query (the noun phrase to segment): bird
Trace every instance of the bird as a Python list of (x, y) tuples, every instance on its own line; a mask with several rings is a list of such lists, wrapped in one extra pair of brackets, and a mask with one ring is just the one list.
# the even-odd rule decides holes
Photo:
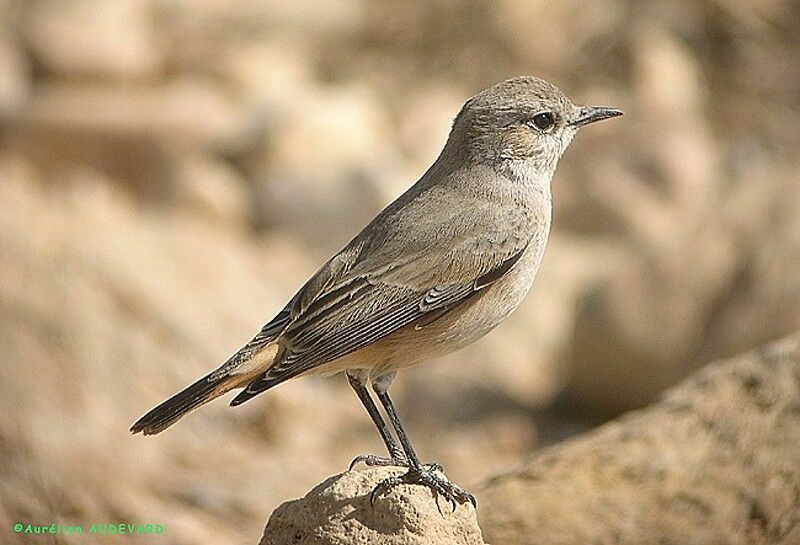
[[(194, 409), (234, 389), (243, 388), (229, 403), (234, 407), (290, 379), (313, 374), (332, 375), (342, 372), (374, 423), (388, 451), (388, 457), (364, 454), (355, 458), (349, 469), (359, 462), (372, 466), (389, 465), (405, 468), (405, 472), (377, 483), (369, 501), (402, 483), (428, 486), (435, 496), (442, 495), (452, 504), (476, 501), (473, 495), (444, 477), (438, 464), (422, 464), (387, 392), (398, 370), (461, 350), (490, 332), (516, 309), (530, 289), (542, 261), (552, 219), (551, 181), (559, 160), (578, 130), (585, 125), (622, 115), (618, 108), (577, 106), (553, 84), (533, 76), (520, 76), (497, 83), (469, 98), (457, 114), (440, 155), (418, 181), (385, 208), (340, 251), (327, 261), (253, 338), (216, 369), (146, 413), (130, 429), (131, 433), (158, 434)], [(383, 419), (369, 388), (384, 408), (389, 424)]]

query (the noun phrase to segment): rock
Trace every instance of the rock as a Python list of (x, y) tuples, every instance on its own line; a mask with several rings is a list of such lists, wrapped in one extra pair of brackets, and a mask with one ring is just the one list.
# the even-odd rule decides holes
[(437, 80), (411, 88), (401, 105), (401, 111), (397, 117), (397, 137), (398, 145), (413, 167), (419, 174), (423, 173), (438, 156), (446, 141), (455, 118), (462, 106), (465, 98), (471, 95), (469, 90), (449, 82)]
[(150, 2), (146, 0), (131, 0), (123, 2), (105, 2), (99, 3), (89, 0), (68, 0), (56, 2), (32, 2), (26, 20), (25, 33), (31, 48), (40, 65), (50, 72), (61, 75), (98, 76), (119, 79), (132, 79), (155, 75), (161, 67), (161, 57), (154, 28)]
[[(307, 39), (318, 34), (330, 33), (339, 36), (357, 29), (363, 15), (364, 5), (363, 0), (334, 0), (325, 4), (325, 9), (320, 9), (317, 3), (307, 0), (277, 0), (266, 3), (254, 2), (247, 0), (217, 0), (213, 2), (198, 2), (194, 0), (170, 0), (162, 3), (162, 10), (170, 16), (168, 23), (186, 32), (193, 31), (195, 35), (186, 37), (199, 41), (212, 36), (218, 40), (226, 37), (225, 29), (228, 35), (237, 30), (254, 28), (263, 29), (298, 30), (300, 35)], [(247, 34), (245, 38), (252, 39), (252, 35)]]
[(15, 41), (0, 31), (0, 125), (4, 120), (13, 119), (18, 115), (29, 98), (31, 85), (31, 71), (24, 53)]
[(391, 545), (484, 544), (472, 504), (459, 505), (452, 513), (449, 503), (440, 498), (439, 509), (428, 488), (415, 485), (401, 485), (375, 500), (374, 507), (370, 506), (369, 495), (377, 483), (385, 478), (397, 475), (405, 471), (399, 468), (368, 468), (364, 470), (350, 471), (331, 477), (313, 489), (303, 498), (284, 503), (273, 512), (265, 529), (260, 545), (340, 545), (357, 543)]
[[(576, 370), (566, 387), (566, 398), (584, 410), (606, 419), (651, 402), (658, 394), (710, 360), (729, 355), (800, 329), (799, 292), (783, 283), (797, 260), (797, 214), (784, 212), (798, 209), (800, 192), (785, 171), (754, 149), (733, 150), (706, 121), (712, 89), (703, 65), (681, 35), (655, 26), (637, 25), (635, 99), (625, 109), (642, 122), (623, 138), (648, 152), (636, 152), (636, 159), (611, 165), (601, 160), (583, 163), (595, 171), (575, 178), (592, 180), (583, 196), (583, 205), (568, 216), (583, 218), (604, 209), (614, 217), (626, 255), (611, 280), (579, 304), (566, 362)], [(642, 160), (652, 169), (645, 174), (630, 166)], [(744, 157), (737, 173), (732, 167), (730, 156)], [(796, 171), (797, 161), (788, 161)]]
[(215, 224), (245, 227), (253, 222), (252, 211), (253, 196), (239, 172), (224, 162), (211, 160), (203, 156), (187, 156), (180, 161), (180, 169), (177, 178), (175, 198), (179, 207), (187, 212), (198, 215)]
[(414, 175), (404, 176), (398, 173), (396, 156), (391, 152), (388, 128), (391, 124), (375, 92), (366, 85), (349, 88), (309, 88), (303, 100), (291, 105), (266, 143), (266, 149), (254, 151), (251, 164), (252, 176), (258, 184), (263, 221), (266, 226), (287, 230), (318, 250), (321, 258), (339, 249), (356, 233), (392, 198), (415, 181)]
[[(512, 53), (535, 62), (539, 71), (546, 70), (551, 71), (563, 78), (564, 74), (563, 66), (575, 66), (583, 60), (575, 52), (577, 47), (591, 47), (586, 43), (594, 36), (611, 33), (624, 16), (624, 9), (618, 4), (604, 0), (580, 5), (569, 5), (557, 4), (543, 0), (501, 0), (491, 5), (491, 16), (503, 30), (498, 36)], [(548, 24), (545, 22), (559, 20), (571, 20), (576, 24)], [(538, 28), (537, 35), (540, 39), (530, 40), (530, 28)]]
[(315, 86), (312, 58), (303, 43), (286, 39), (273, 38), (252, 43), (240, 44), (230, 47), (224, 56), (216, 61), (215, 68), (229, 83), (241, 93), (242, 99), (251, 104), (256, 114), (266, 118), (266, 125), (280, 123), (286, 116), (303, 107), (302, 103), (309, 88)]
[[(47, 171), (60, 173), (81, 165), (123, 182), (141, 194), (161, 198), (181, 190), (182, 177), (187, 175), (183, 166), (199, 156), (201, 164), (221, 163), (211, 155), (237, 150), (250, 138), (250, 123), (243, 110), (218, 86), (207, 80), (189, 78), (176, 80), (160, 85), (143, 85), (135, 88), (102, 83), (45, 83), (38, 86), (20, 116), (18, 133), (10, 140), (12, 149)], [(210, 174), (219, 179), (239, 175), (221, 172), (226, 167), (219, 167)], [(241, 204), (230, 202), (219, 204), (225, 209), (238, 208), (237, 213), (243, 212)], [(241, 190), (228, 201), (241, 201)], [(209, 171), (203, 164), (200, 169)]]
[(61, 130), (93, 134), (139, 136), (151, 139), (162, 139), (181, 152), (191, 149), (234, 151), (250, 136), (251, 127), (246, 113), (229, 93), (213, 81), (205, 78), (188, 77), (173, 79), (162, 84), (131, 87), (90, 82), (70, 83), (48, 83), (39, 86), (32, 98), (26, 119), (30, 127), (46, 131)]
[[(46, 497), (59, 496), (59, 510), (70, 511), (64, 523), (81, 524), (109, 518), (115, 504), (125, 503), (132, 519), (155, 519), (167, 527), (171, 543), (213, 543), (223, 545), (246, 542), (248, 537), (230, 526), (230, 512), (245, 513), (253, 542), (260, 535), (264, 505), (276, 506), (287, 497), (295, 497), (336, 468), (346, 467), (350, 452), (335, 456), (332, 433), (309, 436), (314, 427), (347, 434), (348, 422), (368, 420), (352, 395), (330, 396), (307, 380), (293, 384), (262, 402), (235, 412), (221, 398), (153, 441), (130, 435), (126, 428), (144, 411), (215, 366), (251, 337), (285, 302), (313, 266), (296, 243), (275, 236), (243, 237), (239, 231), (220, 227), (187, 214), (144, 204), (120, 183), (76, 166), (45, 179), (34, 166), (9, 154), (0, 154), (0, 263), (0, 343), (4, 367), (10, 379), (0, 385), (0, 519), (48, 519), (54, 512)], [(267, 407), (275, 440), (253, 439), (250, 430)], [(282, 409), (281, 399), (316, 401), (300, 416)], [(136, 482), (108, 470), (111, 459), (136, 470)], [(310, 460), (300, 460), (294, 453), (299, 442), (311, 452), (327, 452)], [(162, 490), (164, 495), (144, 497), (145, 487)], [(365, 452), (370, 445), (356, 439), (354, 448)], [(194, 516), (199, 506), (209, 514)], [(30, 478), (30, 470), (46, 477)], [(316, 421), (312, 410), (325, 415)], [(30, 495), (17, 492), (30, 486)]]
[(800, 334), (728, 361), (711, 364), (666, 394), (662, 400), (651, 407), (627, 415), (587, 435), (541, 452), (519, 470), (489, 479), (478, 491), (480, 523), (489, 541), (509, 545), (604, 543), (648, 545), (707, 544), (755, 545), (796, 543), (800, 524), (800, 469), (797, 454), (800, 449)]

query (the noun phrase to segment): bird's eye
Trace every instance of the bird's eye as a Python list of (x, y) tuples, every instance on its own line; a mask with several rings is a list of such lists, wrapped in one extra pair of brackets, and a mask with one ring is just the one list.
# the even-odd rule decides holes
[(553, 113), (549, 112), (544, 112), (537, 114), (531, 119), (530, 124), (538, 130), (542, 132), (548, 132), (554, 127), (555, 123), (555, 117)]

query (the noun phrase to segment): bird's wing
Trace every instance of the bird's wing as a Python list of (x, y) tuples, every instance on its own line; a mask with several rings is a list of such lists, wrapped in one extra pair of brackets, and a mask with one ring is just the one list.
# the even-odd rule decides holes
[[(290, 303), (291, 321), (278, 340), (281, 347), (272, 366), (246, 388), (232, 403), (238, 404), (276, 384), (353, 352), (415, 322), (430, 323), (504, 275), (517, 263), (528, 243), (529, 226), (519, 223), (532, 221), (530, 215), (517, 211), (504, 210), (476, 201), (471, 207), (449, 207), (460, 210), (459, 214), (441, 218), (441, 225), (432, 225), (427, 240), (406, 240), (407, 248), (395, 248), (394, 240), (402, 240), (391, 229), (374, 229), (380, 236), (355, 238), (344, 250), (325, 265), (297, 294)], [(426, 217), (425, 205), (419, 205), (420, 217)], [(376, 219), (394, 225), (390, 218)]]

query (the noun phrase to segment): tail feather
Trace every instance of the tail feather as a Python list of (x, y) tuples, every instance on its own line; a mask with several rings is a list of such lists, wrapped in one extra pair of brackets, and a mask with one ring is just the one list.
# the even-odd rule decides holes
[(141, 432), (145, 435), (157, 434), (173, 424), (189, 412), (237, 387), (241, 387), (252, 381), (255, 376), (259, 375), (271, 364), (278, 347), (269, 351), (269, 346), (275, 346), (271, 343), (285, 328), (289, 321), (289, 311), (284, 309), (262, 328), (260, 332), (248, 343), (233, 355), (220, 367), (151, 410), (139, 419), (129, 430), (135, 434)]
[(265, 372), (250, 382), (244, 390), (231, 400), (230, 406), (234, 407), (243, 403), (274, 386), (284, 381), (283, 379), (268, 379), (268, 372)]
[(141, 417), (129, 430), (135, 434), (141, 432), (145, 435), (157, 434), (176, 422), (186, 414), (204, 404), (216, 398), (241, 384), (241, 377), (226, 376), (215, 378), (212, 373), (204, 377), (160, 404)]

